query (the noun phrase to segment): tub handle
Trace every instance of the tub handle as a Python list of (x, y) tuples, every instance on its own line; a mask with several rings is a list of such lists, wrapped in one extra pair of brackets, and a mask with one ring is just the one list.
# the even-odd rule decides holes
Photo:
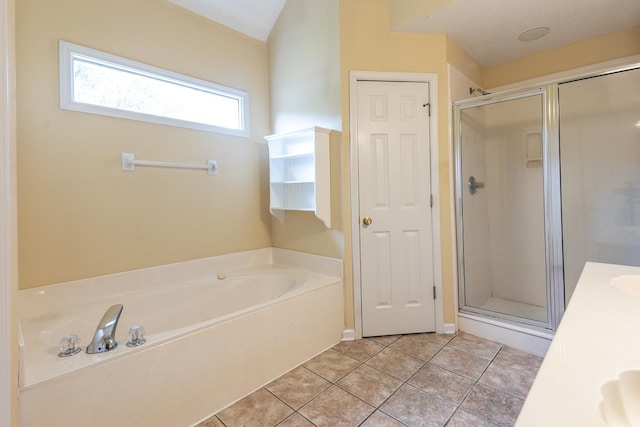
[(58, 354), (59, 357), (67, 357), (72, 356), (80, 352), (81, 350), (80, 342), (80, 338), (76, 335), (68, 335), (63, 337), (60, 343), (59, 347), (60, 351)]
[(146, 342), (146, 338), (144, 337), (145, 333), (143, 326), (135, 325), (129, 329), (129, 340), (126, 344), (126, 346), (131, 347), (136, 347), (142, 345)]

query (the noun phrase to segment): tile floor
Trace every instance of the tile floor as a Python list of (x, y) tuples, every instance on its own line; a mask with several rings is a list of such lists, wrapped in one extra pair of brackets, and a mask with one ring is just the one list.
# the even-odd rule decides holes
[(342, 342), (305, 363), (203, 422), (197, 427), (244, 426), (250, 427), (373, 426), (440, 426), (461, 427), (510, 426), (514, 424), (542, 359), (497, 343), (466, 334), (444, 335), (431, 333), (369, 338), (351, 342)]

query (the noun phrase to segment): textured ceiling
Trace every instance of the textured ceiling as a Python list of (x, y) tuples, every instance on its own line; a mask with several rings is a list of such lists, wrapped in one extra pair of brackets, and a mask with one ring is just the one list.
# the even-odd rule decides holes
[[(425, 0), (389, 0), (391, 16), (396, 8), (402, 8), (403, 22), (392, 22), (392, 30), (399, 32), (440, 33), (446, 34), (472, 56), (483, 67), (495, 65), (539, 52), (640, 25), (640, 0), (439, 0), (432, 4), (444, 6), (425, 15)], [(287, 0), (168, 0), (173, 3), (262, 41), (266, 41), (284, 5)], [(537, 27), (549, 27), (552, 31), (541, 39), (530, 42), (519, 41), (518, 37), (522, 32)]]
[[(640, 24), (640, 0), (460, 0), (433, 12), (428, 16), (415, 16), (414, 21), (401, 24), (391, 30), (402, 32), (437, 33), (445, 33), (484, 67), (500, 64), (517, 58), (632, 27)], [(552, 30), (548, 35), (536, 41), (526, 42), (519, 41), (518, 37), (522, 32), (537, 27), (548, 27)]]

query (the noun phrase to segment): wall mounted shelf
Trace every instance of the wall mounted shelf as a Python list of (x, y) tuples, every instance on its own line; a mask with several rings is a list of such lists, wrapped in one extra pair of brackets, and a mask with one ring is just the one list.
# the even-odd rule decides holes
[(312, 211), (329, 229), (331, 225), (330, 186), (330, 134), (331, 130), (318, 127), (264, 137), (269, 143), (270, 191), (270, 212), (284, 224), (287, 210), (306, 211)]

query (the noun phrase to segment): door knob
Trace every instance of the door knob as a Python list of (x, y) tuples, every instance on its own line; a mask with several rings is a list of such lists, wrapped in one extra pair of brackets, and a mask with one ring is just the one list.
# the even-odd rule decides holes
[(363, 218), (363, 223), (366, 227), (367, 226), (372, 224), (372, 218), (367, 216)]

